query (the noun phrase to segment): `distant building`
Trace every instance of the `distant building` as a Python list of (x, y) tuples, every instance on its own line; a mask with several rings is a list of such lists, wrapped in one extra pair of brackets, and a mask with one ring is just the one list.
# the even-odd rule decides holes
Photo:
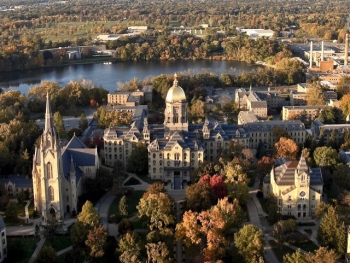
[(272, 38), (274, 36), (274, 32), (273, 30), (265, 29), (240, 29), (241, 34), (242, 33), (245, 33), (247, 35), (251, 38), (255, 38), (253, 39), (264, 37), (268, 38)]
[(258, 120), (256, 116), (253, 112), (249, 111), (240, 111), (238, 115), (238, 125), (243, 125), (248, 123), (257, 122)]
[(3, 262), (7, 256), (7, 241), (6, 226), (4, 222), (2, 217), (0, 215), (0, 236), (1, 234), (0, 241), (0, 262)]
[(306, 131), (304, 123), (298, 120), (280, 121), (282, 120), (273, 120), (269, 121), (259, 121), (245, 124), (243, 127), (249, 135), (249, 149), (257, 149), (260, 143), (267, 149), (273, 149), (275, 143), (277, 142), (272, 133), (275, 128), (281, 128), (285, 130), (289, 135), (291, 139), (292, 139), (298, 144), (304, 143), (306, 136)]
[(152, 89), (147, 87), (145, 87), (145, 91), (140, 91), (128, 92), (120, 91), (113, 93), (109, 93), (107, 96), (107, 100), (108, 104), (114, 105), (118, 105), (133, 106), (142, 105), (152, 101)]
[(323, 182), (322, 173), (320, 168), (311, 168), (307, 165), (304, 157), (300, 157), (300, 161), (288, 161), (277, 167), (273, 167), (270, 173), (266, 175), (263, 181), (263, 190), (264, 198), (268, 198), (270, 195), (274, 195), (277, 200), (278, 210), (279, 214), (293, 216), (299, 221), (305, 221), (313, 219), (315, 216), (316, 207), (321, 201), (323, 190)]
[(296, 118), (300, 118), (300, 116), (304, 114), (306, 119), (307, 120), (311, 121), (318, 117), (321, 112), (328, 106), (323, 105), (321, 106), (284, 106), (282, 109), (282, 118), (283, 120), (287, 120)]
[(33, 182), (31, 178), (30, 177), (29, 179), (27, 175), (9, 175), (8, 178), (2, 178), (0, 179), (1, 183), (5, 186), (5, 188), (8, 192), (8, 196), (11, 197), (17, 197), (20, 192), (23, 191), (28, 191), (29, 196), (32, 196), (33, 192)]
[(256, 92), (251, 91), (247, 91), (243, 88), (239, 88), (241, 89), (236, 89), (235, 94), (235, 101), (239, 108), (243, 110), (247, 110), (252, 112), (259, 118), (263, 119), (267, 118), (267, 101), (263, 100), (260, 99)]
[(350, 124), (323, 124), (320, 120), (316, 119), (312, 122), (311, 128), (312, 134), (315, 140), (322, 140), (325, 145), (329, 145), (330, 140), (333, 133), (334, 138), (337, 143), (343, 139), (345, 131), (346, 132), (350, 132)]

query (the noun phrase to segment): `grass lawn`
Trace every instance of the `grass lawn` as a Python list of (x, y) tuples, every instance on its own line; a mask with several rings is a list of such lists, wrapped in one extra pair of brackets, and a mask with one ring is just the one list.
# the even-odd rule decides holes
[(31, 219), (34, 211), (34, 202), (31, 202), (28, 207), (29, 216)]
[(54, 248), (57, 252), (66, 248), (72, 245), (71, 237), (68, 235), (57, 235), (53, 238), (52, 242), (47, 239), (46, 240), (44, 245), (46, 246), (50, 246)]
[[(138, 205), (139, 201), (143, 195), (144, 193), (144, 191), (134, 191), (133, 195), (128, 197), (127, 196), (128, 213), (129, 211), (128, 217), (131, 217), (137, 214), (137, 211), (136, 206)], [(115, 215), (119, 218), (119, 209), (118, 207), (120, 198), (115, 198), (109, 209), (109, 217), (114, 214)]]
[(36, 246), (40, 239), (39, 237), (33, 237), (23, 237), (22, 238), (16, 237), (9, 237), (7, 238), (8, 246), (8, 256), (6, 262), (26, 263), (28, 262), (36, 247)]
[(142, 183), (137, 179), (133, 177), (132, 176), (129, 180), (124, 183), (124, 186), (139, 185)]
[(319, 248), (316, 244), (311, 241), (307, 241), (309, 242), (306, 242), (294, 244), (294, 246), (298, 247), (303, 250), (308, 252), (312, 252), (318, 249)]
[(19, 203), (15, 204), (17, 205), (17, 210), (18, 216), (23, 217), (25, 216), (25, 210), (26, 202), (22, 202), (24, 203)]
[(146, 229), (147, 227), (147, 222), (144, 222), (146, 221), (139, 219), (141, 218), (138, 218), (132, 221), (132, 222), (134, 229)]
[(296, 251), (292, 249), (283, 245), (280, 248), (280, 245), (274, 241), (272, 240), (270, 240), (269, 243), (271, 246), (279, 262), (283, 262), (283, 256), (289, 253), (293, 253)]
[(145, 182), (149, 183), (150, 184), (154, 183), (155, 181), (148, 177), (148, 174), (144, 174), (140, 175), (137, 175), (139, 178)]

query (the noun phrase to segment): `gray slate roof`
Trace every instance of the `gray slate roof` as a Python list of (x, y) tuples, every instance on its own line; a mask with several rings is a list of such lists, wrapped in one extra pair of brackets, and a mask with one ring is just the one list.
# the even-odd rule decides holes
[(0, 180), (2, 184), (6, 184), (10, 182), (11, 182), (17, 186), (15, 187), (24, 188), (32, 188), (33, 186), (33, 182), (31, 178), (29, 178), (25, 175), (16, 175), (12, 174), (14, 175), (9, 175), (8, 178), (1, 178)]

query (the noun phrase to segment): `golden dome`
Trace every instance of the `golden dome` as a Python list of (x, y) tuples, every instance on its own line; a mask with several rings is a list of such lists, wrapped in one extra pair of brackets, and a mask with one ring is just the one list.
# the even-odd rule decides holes
[(179, 85), (178, 87), (177, 74), (174, 74), (175, 77), (173, 85), (169, 90), (166, 97), (166, 102), (171, 102), (182, 101), (186, 100), (186, 96), (184, 91)]

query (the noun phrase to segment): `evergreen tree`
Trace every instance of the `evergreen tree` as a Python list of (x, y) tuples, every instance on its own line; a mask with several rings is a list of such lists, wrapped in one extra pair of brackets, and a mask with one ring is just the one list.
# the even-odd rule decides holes
[(81, 114), (79, 122), (79, 129), (83, 132), (88, 126), (88, 121), (86, 117), (85, 112)]
[(148, 152), (146, 146), (140, 142), (136, 145), (135, 149), (131, 154), (128, 159), (127, 164), (127, 170), (130, 172), (136, 173), (140, 173), (147, 172), (148, 168)]
[(37, 256), (35, 260), (35, 263), (48, 263), (46, 262), (54, 263), (59, 263), (56, 251), (50, 246), (44, 246), (40, 251)]
[(125, 218), (128, 214), (128, 208), (126, 196), (124, 196), (120, 199), (119, 204), (119, 211), (120, 215), (124, 216)]
[(67, 134), (65, 129), (63, 119), (60, 113), (59, 112), (55, 112), (53, 118), (54, 125), (61, 139), (62, 138), (66, 138)]

